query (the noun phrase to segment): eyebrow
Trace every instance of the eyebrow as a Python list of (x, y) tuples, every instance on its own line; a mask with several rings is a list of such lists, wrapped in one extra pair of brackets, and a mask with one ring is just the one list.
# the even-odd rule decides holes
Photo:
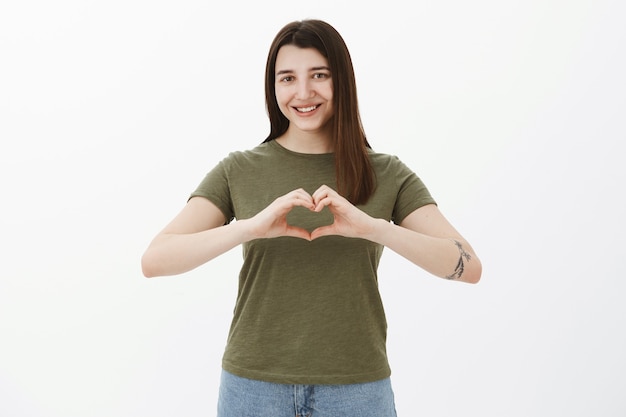
[[(325, 70), (330, 71), (330, 68), (326, 66), (316, 66), (318, 67), (313, 67), (308, 70), (310, 71), (314, 71)], [(286, 70), (282, 70), (277, 72), (276, 75), (277, 76), (284, 74), (286, 74), (296, 72), (293, 70), (288, 69)]]

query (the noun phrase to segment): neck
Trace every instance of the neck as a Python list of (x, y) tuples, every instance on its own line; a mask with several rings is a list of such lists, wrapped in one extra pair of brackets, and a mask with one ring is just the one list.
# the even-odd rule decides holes
[(289, 128), (283, 135), (276, 139), (279, 144), (289, 150), (300, 153), (315, 154), (333, 153), (334, 148), (329, 134), (323, 134), (318, 132), (312, 133), (299, 131), (297, 132)]

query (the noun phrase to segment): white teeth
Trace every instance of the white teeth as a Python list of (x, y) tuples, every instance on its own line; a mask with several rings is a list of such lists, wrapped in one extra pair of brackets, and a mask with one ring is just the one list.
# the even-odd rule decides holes
[(314, 110), (318, 107), (316, 106), (311, 106), (309, 107), (302, 108), (298, 108), (296, 109), (300, 112), (309, 112)]

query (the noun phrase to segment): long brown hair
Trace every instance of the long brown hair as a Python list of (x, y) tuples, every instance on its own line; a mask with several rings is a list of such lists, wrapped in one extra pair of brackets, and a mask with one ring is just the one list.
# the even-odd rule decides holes
[(375, 189), (375, 178), (368, 154), (369, 143), (366, 138), (359, 113), (354, 71), (350, 54), (342, 37), (333, 27), (324, 21), (310, 19), (290, 23), (283, 27), (276, 36), (271, 45), (266, 65), (265, 84), (266, 105), (271, 127), (269, 135), (264, 142), (268, 142), (282, 136), (289, 128), (289, 122), (279, 109), (275, 93), (275, 64), (279, 49), (285, 45), (293, 45), (302, 48), (316, 48), (328, 61), (333, 82), (333, 94), (334, 116), (331, 120), (338, 192), (354, 204), (365, 204)]

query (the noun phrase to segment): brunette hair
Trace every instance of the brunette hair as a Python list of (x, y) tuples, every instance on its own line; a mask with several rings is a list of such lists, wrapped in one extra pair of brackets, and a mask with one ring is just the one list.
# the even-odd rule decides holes
[(289, 122), (279, 109), (275, 93), (275, 65), (279, 49), (285, 45), (293, 45), (302, 48), (314, 48), (328, 60), (333, 84), (333, 97), (334, 115), (330, 122), (332, 126), (332, 136), (335, 158), (335, 168), (338, 190), (336, 190), (354, 204), (365, 204), (375, 189), (375, 179), (368, 153), (369, 144), (366, 138), (359, 113), (354, 71), (350, 54), (342, 37), (331, 25), (323, 21), (310, 19), (289, 23), (278, 32), (271, 45), (266, 65), (265, 84), (266, 105), (270, 123), (270, 133), (264, 142), (268, 142), (279, 137), (287, 131)]

